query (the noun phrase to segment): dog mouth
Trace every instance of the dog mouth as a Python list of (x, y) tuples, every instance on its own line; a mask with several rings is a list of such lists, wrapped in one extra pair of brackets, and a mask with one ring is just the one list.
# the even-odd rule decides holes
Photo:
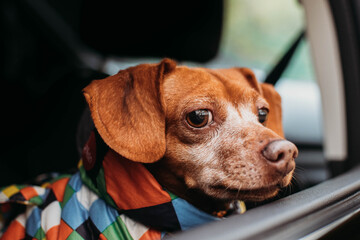
[(234, 188), (232, 187), (221, 185), (214, 185), (210, 186), (210, 188), (214, 194), (215, 194), (221, 198), (225, 198), (241, 200), (254, 201), (262, 201), (269, 198), (274, 197), (278, 193), (281, 188), (281, 184), (275, 184), (277, 185), (264, 186), (264, 187), (249, 189)]
[(247, 187), (239, 185), (239, 187), (222, 183), (219, 183), (215, 185), (209, 185), (208, 188), (210, 194), (215, 197), (221, 199), (241, 200), (246, 201), (255, 201), (257, 202), (266, 200), (274, 197), (278, 194), (280, 190), (286, 187), (290, 184), (292, 177), (292, 173), (288, 173), (284, 178), (278, 179), (273, 182), (269, 184), (259, 185), (259, 187)]

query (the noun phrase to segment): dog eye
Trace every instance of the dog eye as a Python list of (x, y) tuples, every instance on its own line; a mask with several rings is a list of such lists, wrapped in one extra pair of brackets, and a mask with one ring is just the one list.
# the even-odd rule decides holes
[(262, 108), (258, 110), (258, 119), (260, 123), (264, 123), (267, 119), (268, 113), (268, 109)]
[(199, 109), (201, 110), (196, 110), (191, 112), (187, 114), (186, 119), (189, 125), (195, 128), (200, 128), (204, 127), (209, 123), (211, 123), (212, 119), (212, 114), (209, 110), (203, 109)]

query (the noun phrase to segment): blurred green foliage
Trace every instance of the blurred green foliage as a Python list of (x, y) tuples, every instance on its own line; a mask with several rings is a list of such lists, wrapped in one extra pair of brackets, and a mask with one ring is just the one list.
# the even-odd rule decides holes
[[(305, 18), (303, 9), (300, 3), (296, 0), (225, 0), (225, 14), (223, 36), (220, 49), (221, 54), (228, 59), (237, 63), (238, 65), (261, 69), (268, 73), (304, 27), (305, 23)], [(314, 76), (310, 54), (309, 45), (307, 41), (303, 41), (297, 50), (290, 64), (283, 77), (305, 81), (314, 81)]]

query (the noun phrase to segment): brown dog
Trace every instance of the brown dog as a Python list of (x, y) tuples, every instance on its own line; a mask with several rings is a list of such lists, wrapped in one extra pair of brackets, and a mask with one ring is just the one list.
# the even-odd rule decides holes
[(281, 122), (281, 99), (272, 86), (258, 83), (252, 71), (246, 68), (237, 68), (213, 70), (201, 68), (190, 68), (176, 65), (172, 60), (165, 59), (159, 64), (144, 64), (124, 70), (115, 75), (99, 81), (93, 82), (83, 90), (96, 127), (103, 140), (115, 151), (124, 157), (133, 161), (145, 163), (157, 180), (166, 188), (206, 212), (212, 212), (228, 209), (231, 202), (238, 199), (242, 200), (261, 201), (275, 196), (281, 187), (287, 186), (291, 180), (298, 151), (295, 145), (283, 139), (283, 132)]

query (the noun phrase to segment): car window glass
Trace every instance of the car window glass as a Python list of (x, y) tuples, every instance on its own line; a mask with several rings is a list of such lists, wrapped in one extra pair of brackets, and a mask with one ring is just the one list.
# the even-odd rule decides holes
[[(218, 60), (222, 59), (223, 61), (236, 63), (239, 65), (258, 69), (266, 73), (270, 71), (297, 35), (304, 27), (304, 13), (301, 5), (295, 0), (259, 0), (255, 1), (247, 0), (226, 0), (225, 5), (223, 32)], [(309, 47), (307, 43), (303, 41), (298, 48), (289, 67), (283, 76), (304, 81), (314, 81), (314, 76), (310, 58)]]

